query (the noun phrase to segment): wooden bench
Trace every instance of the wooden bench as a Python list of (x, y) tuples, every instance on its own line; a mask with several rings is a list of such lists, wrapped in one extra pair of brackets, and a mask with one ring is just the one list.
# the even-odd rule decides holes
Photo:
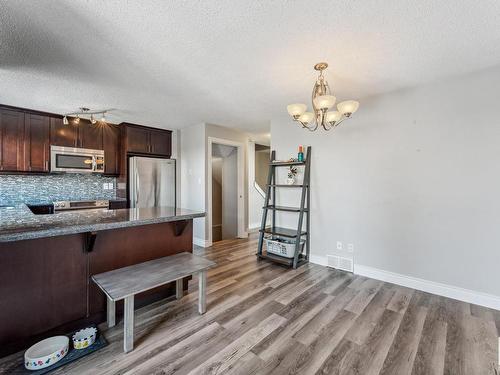
[(199, 296), (198, 309), (200, 314), (204, 314), (206, 310), (206, 270), (216, 265), (214, 262), (186, 252), (157, 259), (95, 275), (91, 278), (103, 291), (107, 297), (107, 325), (112, 328), (115, 324), (115, 302), (124, 299), (124, 351), (129, 352), (133, 350), (134, 330), (134, 295), (161, 286), (170, 282), (176, 281), (176, 296), (179, 300), (183, 295), (183, 278), (196, 274), (199, 276)]

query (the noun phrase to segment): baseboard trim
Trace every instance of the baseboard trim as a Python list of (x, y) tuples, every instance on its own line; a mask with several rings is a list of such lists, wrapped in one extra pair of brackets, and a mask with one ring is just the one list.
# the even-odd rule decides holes
[(354, 264), (354, 273), (363, 276), (403, 286), (442, 296), (494, 309), (500, 310), (500, 297), (493, 295), (462, 288), (450, 285), (409, 276), (404, 275), (371, 267), (358, 264)]
[(202, 238), (193, 237), (193, 244), (194, 244), (198, 246), (206, 248), (211, 246), (211, 244), (209, 240), (200, 239)]
[(323, 266), (327, 266), (327, 258), (324, 256), (310, 255), (309, 260), (312, 263), (317, 264)]

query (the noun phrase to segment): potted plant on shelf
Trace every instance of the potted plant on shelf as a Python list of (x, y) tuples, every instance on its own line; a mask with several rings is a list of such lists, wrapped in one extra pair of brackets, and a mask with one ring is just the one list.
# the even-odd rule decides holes
[(297, 167), (291, 166), (289, 168), (287, 182), (288, 185), (293, 185), (295, 182), (295, 177), (297, 174)]

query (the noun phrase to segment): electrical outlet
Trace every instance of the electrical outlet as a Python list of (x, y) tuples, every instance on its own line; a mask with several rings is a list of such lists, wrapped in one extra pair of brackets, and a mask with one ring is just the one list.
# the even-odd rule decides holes
[(354, 244), (350, 243), (349, 243), (347, 247), (349, 253), (353, 253), (354, 251)]
[(103, 183), (103, 190), (108, 190), (108, 184), (107, 183)]
[(338, 250), (342, 250), (343, 249), (343, 245), (341, 241), (337, 241), (337, 245), (336, 246)]

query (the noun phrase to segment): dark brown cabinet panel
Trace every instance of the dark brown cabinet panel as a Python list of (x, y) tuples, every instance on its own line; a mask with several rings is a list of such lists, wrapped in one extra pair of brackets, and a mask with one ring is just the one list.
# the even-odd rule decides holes
[(70, 120), (68, 125), (64, 125), (62, 118), (50, 118), (50, 144), (53, 145), (69, 147), (77, 147), (78, 133), (78, 124), (75, 124), (74, 121)]
[(171, 157), (171, 131), (157, 129), (131, 124), (122, 123), (125, 129), (125, 142), (126, 152), (156, 155), (167, 157)]
[(24, 140), (24, 171), (41, 172), (49, 172), (50, 141), (50, 117), (27, 113), (25, 115)]
[(23, 141), (24, 123), (24, 112), (14, 110), (0, 109), (0, 171), (23, 171), (23, 161), (24, 149)]
[(167, 131), (158, 131), (152, 130), (150, 134), (151, 153), (158, 155), (166, 156), (171, 157), (171, 132)]
[(93, 124), (89, 121), (84, 120), (80, 120), (78, 131), (78, 147), (89, 149), (103, 150), (103, 128), (105, 124), (98, 122)]
[(105, 175), (119, 175), (120, 171), (120, 135), (121, 137), (120, 129), (118, 126), (111, 124), (104, 124), (103, 129), (103, 147), (105, 155)]
[(133, 126), (127, 126), (127, 137), (126, 146), (128, 152), (143, 153), (150, 153), (150, 131), (146, 128), (137, 127)]
[(73, 235), (0, 244), (0, 293), (1, 297), (0, 320), (0, 344), (14, 343), (58, 326), (66, 322), (84, 318), (87, 312), (87, 255), (83, 250), (83, 234)]

